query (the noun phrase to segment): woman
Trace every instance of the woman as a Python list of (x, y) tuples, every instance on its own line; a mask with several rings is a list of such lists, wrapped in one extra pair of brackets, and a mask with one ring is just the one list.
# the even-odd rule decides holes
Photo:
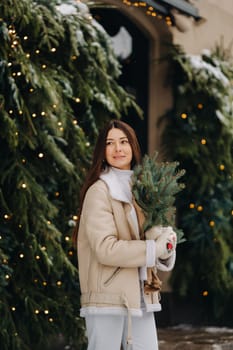
[[(117, 350), (130, 348), (134, 350), (158, 350), (156, 329), (153, 312), (160, 310), (161, 306), (158, 301), (158, 288), (144, 291), (144, 282), (147, 278), (147, 268), (156, 267), (167, 272), (173, 268), (175, 260), (175, 234), (171, 227), (166, 228), (154, 227), (153, 229), (163, 233), (155, 240), (143, 240), (144, 234), (141, 230), (140, 209), (133, 201), (131, 189), (131, 177), (134, 165), (139, 164), (141, 159), (140, 148), (134, 130), (127, 124), (118, 120), (110, 121), (100, 134), (97, 141), (93, 156), (93, 161), (81, 193), (81, 206), (79, 222), (76, 229), (77, 235), (79, 274), (81, 293), (81, 316), (85, 317), (88, 341), (88, 350)], [(173, 244), (173, 249), (168, 252), (167, 245), (168, 241)]]

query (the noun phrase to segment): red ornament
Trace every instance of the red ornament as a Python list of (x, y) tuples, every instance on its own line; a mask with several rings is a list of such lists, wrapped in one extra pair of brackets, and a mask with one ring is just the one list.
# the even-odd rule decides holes
[(168, 242), (167, 245), (167, 250), (170, 251), (173, 249), (173, 244), (170, 242)]

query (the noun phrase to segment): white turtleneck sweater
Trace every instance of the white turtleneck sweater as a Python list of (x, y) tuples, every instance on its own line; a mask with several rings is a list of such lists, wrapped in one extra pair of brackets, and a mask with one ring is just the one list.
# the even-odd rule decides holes
[(131, 188), (132, 182), (131, 177), (133, 174), (133, 170), (124, 170), (112, 167), (111, 168), (112, 172), (118, 177), (120, 184), (121, 189), (122, 189), (126, 196), (129, 202), (132, 203), (132, 193)]

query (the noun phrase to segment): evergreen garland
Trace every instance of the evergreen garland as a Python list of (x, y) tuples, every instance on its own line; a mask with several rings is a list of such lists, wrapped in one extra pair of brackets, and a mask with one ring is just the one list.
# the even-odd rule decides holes
[(0, 350), (27, 350), (43, 348), (53, 335), (57, 336), (62, 333), (68, 347), (86, 348), (83, 320), (79, 316), (79, 291), (76, 255), (71, 243), (71, 236), (78, 204), (79, 190), (90, 162), (93, 141), (99, 128), (110, 118), (120, 116), (133, 108), (136, 115), (139, 110), (134, 101), (117, 83), (120, 67), (110, 47), (108, 37), (102, 28), (91, 18), (87, 7), (83, 4), (72, 1), (60, 4), (53, 1), (3, 0), (0, 5), (0, 198), (0, 341)]
[(163, 135), (163, 140), (171, 157), (178, 160), (186, 170), (185, 180), (186, 188), (178, 198), (177, 202), (179, 225), (183, 230), (187, 240), (184, 244), (178, 247), (177, 262), (172, 278), (172, 282), (174, 291), (191, 302), (192, 299), (200, 304), (203, 310), (202, 320), (206, 323), (232, 324), (232, 318), (225, 316), (232, 314), (231, 301), (233, 294), (233, 246), (231, 237), (233, 224), (233, 183), (232, 179), (233, 169), (233, 135), (232, 131), (233, 113), (233, 71), (232, 58), (226, 50), (220, 45), (214, 50), (210, 51), (204, 50), (202, 54), (197, 56), (185, 54), (180, 47), (173, 47), (170, 57), (171, 69), (172, 74), (171, 79), (174, 91), (174, 108), (161, 119), (168, 123)]

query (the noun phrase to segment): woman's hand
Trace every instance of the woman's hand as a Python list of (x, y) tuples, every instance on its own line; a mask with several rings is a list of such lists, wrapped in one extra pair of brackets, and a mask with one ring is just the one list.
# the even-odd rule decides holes
[(171, 226), (165, 227), (159, 226), (155, 226), (145, 232), (145, 235), (146, 239), (151, 239), (155, 240), (156, 246), (156, 259), (159, 259), (158, 258), (163, 260), (168, 259), (176, 248), (177, 241), (177, 237), (175, 232), (172, 228)]

